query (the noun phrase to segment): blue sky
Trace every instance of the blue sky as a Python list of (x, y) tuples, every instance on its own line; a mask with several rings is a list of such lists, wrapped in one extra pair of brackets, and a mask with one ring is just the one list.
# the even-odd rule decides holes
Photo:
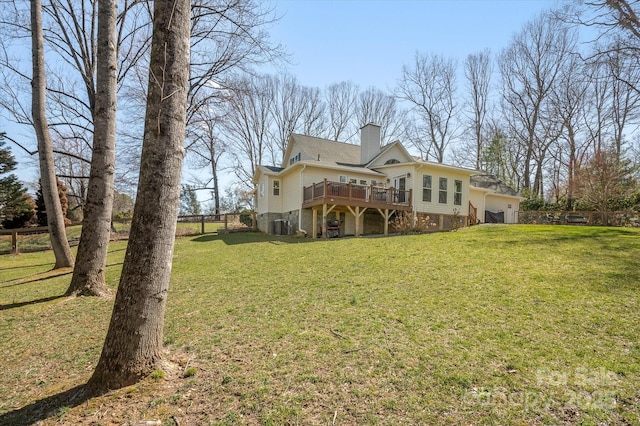
[(468, 55), (488, 48), (495, 54), (508, 45), (513, 35), (538, 14), (559, 4), (557, 0), (378, 0), (279, 0), (274, 3), (276, 12), (283, 16), (270, 32), (274, 41), (284, 44), (293, 57), (289, 71), (305, 85), (322, 87), (349, 79), (364, 88), (372, 85), (382, 89), (392, 89), (400, 76), (403, 64), (410, 65), (417, 51), (427, 53), (431, 52), (458, 59), (460, 65)]
[[(410, 65), (417, 51), (427, 53), (432, 52), (455, 58), (462, 64), (467, 55), (488, 48), (495, 54), (509, 44), (511, 37), (540, 12), (558, 5), (558, 0), (327, 0), (272, 0), (271, 4), (282, 18), (270, 28), (272, 40), (283, 45), (292, 56), (288, 72), (296, 76), (303, 85), (323, 88), (333, 83), (350, 80), (364, 88), (371, 86), (390, 91), (395, 87), (403, 65)], [(18, 148), (10, 145), (20, 164), (17, 174), (23, 181), (33, 181), (38, 172)], [(10, 135), (22, 140), (18, 133)]]

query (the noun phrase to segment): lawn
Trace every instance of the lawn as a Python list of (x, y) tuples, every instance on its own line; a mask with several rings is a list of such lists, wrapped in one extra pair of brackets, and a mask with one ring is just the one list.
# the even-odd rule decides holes
[[(144, 420), (160, 420), (163, 425), (308, 424), (342, 425), (455, 424), (640, 424), (640, 231), (621, 228), (542, 226), (481, 226), (455, 232), (382, 238), (349, 238), (320, 241), (269, 237), (261, 234), (204, 235), (177, 239), (165, 328), (166, 367), (146, 381), (72, 407), (34, 403), (85, 383), (95, 366), (107, 328), (112, 301), (90, 298), (68, 299), (60, 297), (70, 281), (69, 271), (50, 273), (53, 255), (49, 252), (0, 257), (0, 396), (0, 424), (15, 424), (39, 410), (49, 409), (43, 424), (122, 425)], [(111, 243), (107, 277), (111, 287), (116, 287), (126, 242)]]

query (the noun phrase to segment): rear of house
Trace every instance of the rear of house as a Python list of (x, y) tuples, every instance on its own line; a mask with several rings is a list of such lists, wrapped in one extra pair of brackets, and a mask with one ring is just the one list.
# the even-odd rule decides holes
[[(274, 234), (301, 234), (313, 236), (335, 234), (337, 225), (339, 235), (387, 234), (395, 218), (405, 212), (409, 212), (429, 225), (429, 229), (438, 230), (453, 228), (455, 220), (462, 224), (475, 223), (477, 209), (473, 205), (473, 193), (470, 187), (471, 177), (478, 171), (447, 165), (423, 161), (410, 155), (399, 141), (384, 146), (380, 146), (380, 126), (369, 124), (361, 129), (361, 146), (296, 134), (291, 135), (282, 166), (259, 166), (254, 178), (256, 188), (255, 199), (258, 227), (261, 231)], [(488, 188), (477, 193), (484, 195), (477, 200), (484, 202), (481, 209), (500, 198), (499, 194), (493, 199)]]

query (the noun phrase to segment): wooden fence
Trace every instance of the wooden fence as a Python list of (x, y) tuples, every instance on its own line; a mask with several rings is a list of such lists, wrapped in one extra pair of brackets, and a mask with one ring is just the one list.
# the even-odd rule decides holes
[[(176, 232), (178, 236), (203, 234), (221, 232), (234, 232), (254, 230), (256, 225), (255, 211), (241, 214), (230, 213), (215, 215), (197, 215), (179, 216)], [(43, 227), (33, 227), (14, 229), (0, 229), (0, 254), (38, 251), (50, 249), (50, 241), (47, 226)], [(131, 220), (126, 218), (113, 221), (112, 239), (126, 239), (128, 236)], [(71, 245), (78, 244), (80, 233), (80, 226), (72, 226), (67, 228), (67, 236)]]

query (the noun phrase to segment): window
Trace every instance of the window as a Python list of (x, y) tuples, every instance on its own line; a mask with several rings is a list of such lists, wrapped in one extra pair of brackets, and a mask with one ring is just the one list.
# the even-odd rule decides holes
[(441, 203), (446, 204), (448, 196), (447, 191), (448, 182), (447, 178), (440, 177), (439, 180), (439, 203)]
[(352, 184), (357, 184), (357, 179), (355, 178), (350, 178), (349, 181)]
[(454, 183), (454, 205), (462, 205), (462, 181), (460, 180), (455, 180)]
[(275, 196), (279, 196), (280, 194), (280, 181), (278, 180), (274, 180), (273, 183), (273, 195)]
[(362, 180), (359, 181), (360, 185), (367, 185), (367, 180), (360, 179)]
[(432, 200), (432, 176), (428, 175), (423, 175), (423, 185), (422, 198), (423, 202), (431, 202)]
[(347, 181), (347, 180), (346, 176), (342, 175), (339, 178), (339, 182), (342, 183), (346, 183)]
[(290, 165), (292, 165), (301, 160), (301, 153), (298, 153), (290, 159)]
[(260, 197), (264, 197), (264, 191), (265, 185), (264, 187), (264, 182), (260, 182), (259, 185), (259, 195)]

